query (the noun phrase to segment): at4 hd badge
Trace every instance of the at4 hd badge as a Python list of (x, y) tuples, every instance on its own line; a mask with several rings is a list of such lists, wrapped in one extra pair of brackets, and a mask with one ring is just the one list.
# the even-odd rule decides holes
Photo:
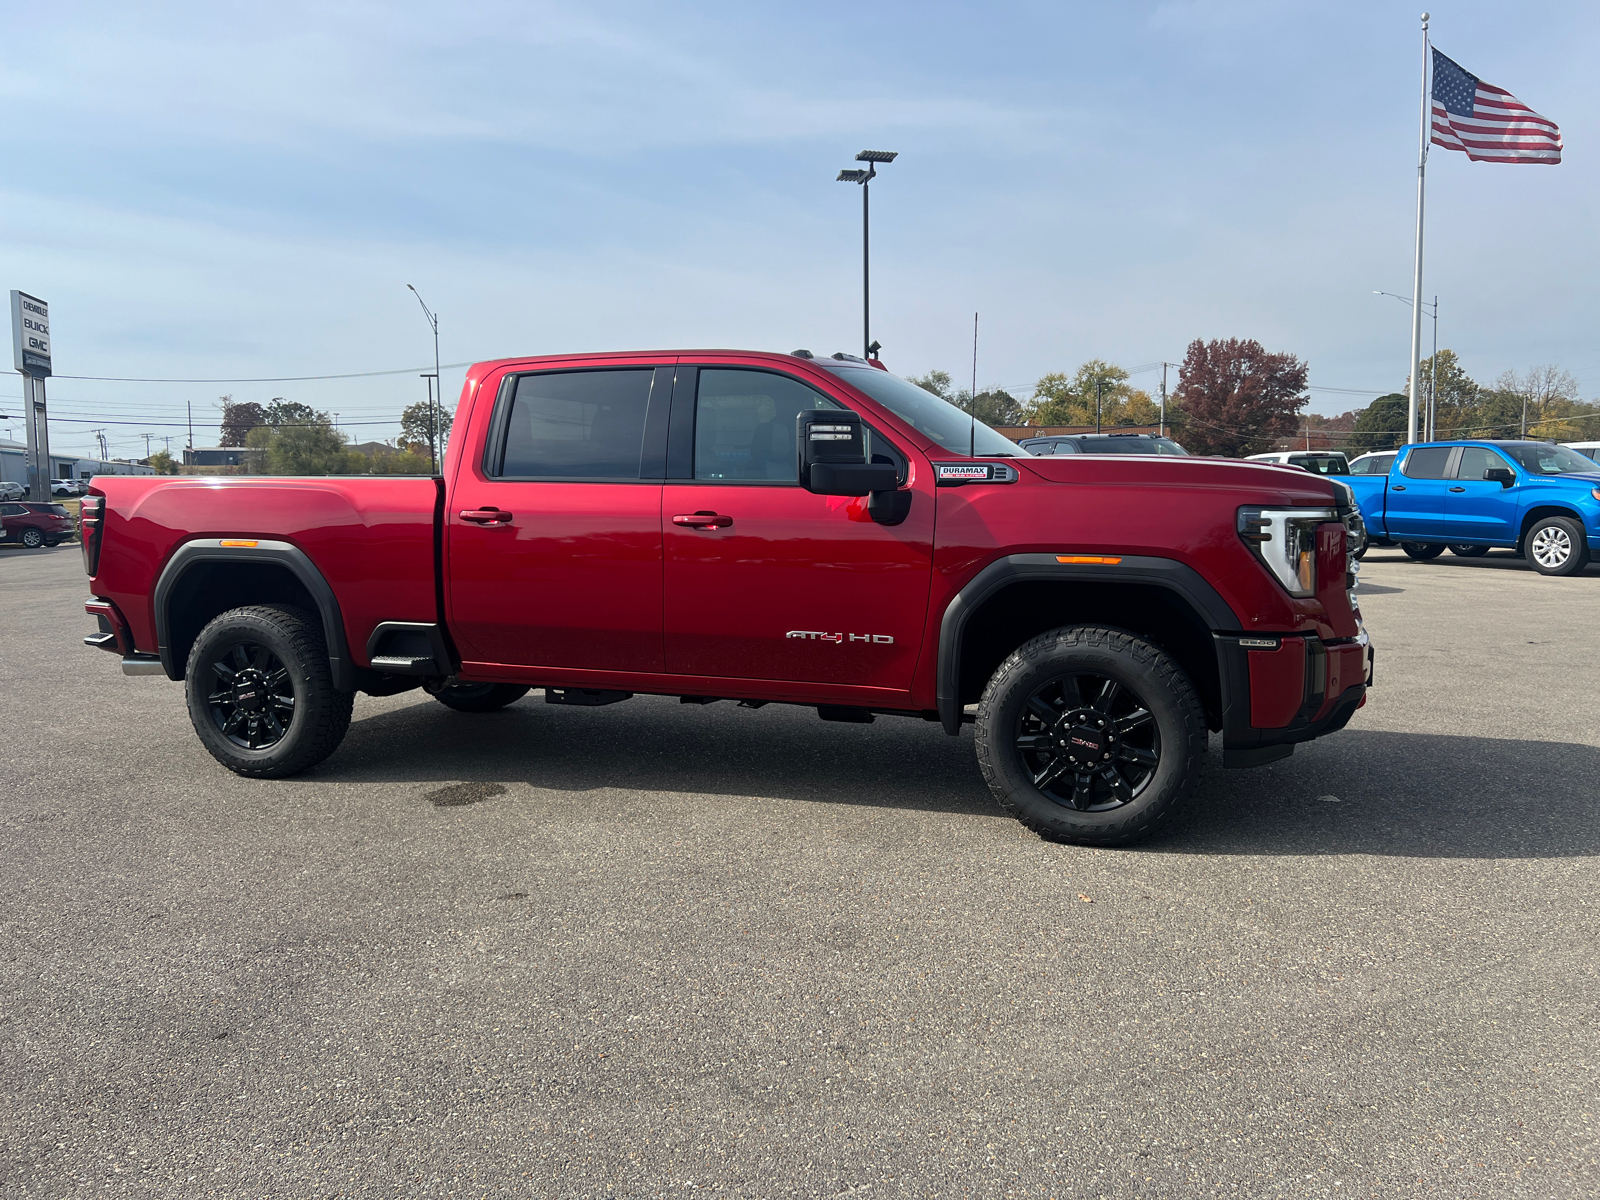
[(942, 487), (959, 486), (975, 483), (1013, 483), (1020, 477), (1015, 468), (1003, 463), (962, 462), (958, 463), (934, 463), (936, 485)]
[(895, 639), (889, 635), (845, 633), (834, 633), (819, 631), (788, 631), (785, 639), (795, 639), (830, 642), (836, 644), (850, 643), (893, 644)]

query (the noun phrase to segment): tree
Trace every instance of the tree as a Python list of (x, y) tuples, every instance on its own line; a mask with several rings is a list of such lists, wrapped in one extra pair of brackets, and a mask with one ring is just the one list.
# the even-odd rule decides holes
[(1391, 393), (1377, 398), (1365, 408), (1358, 410), (1349, 442), (1349, 449), (1356, 454), (1397, 449), (1404, 441), (1407, 429), (1409, 399), (1404, 393)]
[(167, 450), (163, 449), (150, 455), (146, 462), (159, 475), (174, 475), (178, 473), (178, 464)]
[(263, 417), (265, 423), (276, 428), (295, 425), (330, 423), (326, 414), (320, 413), (303, 403), (288, 401), (281, 397), (276, 397), (264, 408)]
[[(1558, 429), (1566, 428), (1560, 418), (1571, 414), (1577, 403), (1578, 382), (1570, 373), (1553, 365), (1545, 365), (1520, 374), (1510, 371), (1503, 373), (1492, 390), (1498, 417), (1503, 424), (1515, 426), (1497, 436), (1525, 436), (1548, 436), (1535, 431), (1547, 424)], [(1516, 410), (1510, 421), (1504, 419)]]
[(402, 448), (426, 456), (431, 443), (431, 421), (437, 417), (439, 435), (438, 456), (442, 458), (452, 425), (452, 415), (441, 406), (435, 406), (431, 415), (429, 405), (425, 400), (406, 406), (401, 415), (401, 432), (400, 444)]
[(1096, 423), (1098, 399), (1100, 425), (1155, 424), (1159, 418), (1159, 407), (1147, 393), (1128, 384), (1128, 371), (1097, 358), (1083, 364), (1071, 378), (1060, 372), (1048, 374), (1039, 380), (1025, 415), (1030, 425), (1092, 425)]
[(218, 402), (222, 410), (220, 446), (237, 447), (246, 445), (246, 439), (251, 430), (267, 423), (266, 413), (260, 404), (253, 402), (234, 402), (231, 395), (223, 395)]
[[(1469, 431), (1480, 425), (1481, 388), (1461, 367), (1456, 352), (1442, 348), (1435, 357), (1422, 360), (1419, 371), (1418, 416), (1419, 437), (1424, 431), (1428, 388), (1434, 387), (1435, 434), (1441, 439), (1470, 436)], [(1433, 367), (1437, 358), (1437, 373)], [(1409, 381), (1402, 391), (1408, 391)]]
[(1204, 342), (1197, 338), (1188, 346), (1173, 395), (1180, 405), (1184, 445), (1193, 452), (1236, 457), (1265, 450), (1297, 428), (1299, 411), (1309, 402), (1303, 394), (1309, 367), (1292, 354), (1267, 352), (1256, 340), (1231, 338)]
[[(1013, 426), (1021, 424), (1025, 418), (1022, 403), (1001, 388), (978, 392), (975, 411), (977, 420), (991, 426)], [(911, 377), (909, 381), (966, 412), (974, 411), (972, 392), (968, 389), (953, 391), (950, 373), (942, 370), (931, 370), (923, 377)]]
[[(309, 419), (272, 421), (251, 431), (246, 440), (247, 447), (263, 452), (266, 472), (275, 475), (323, 475), (345, 473), (367, 473), (365, 457), (345, 450), (346, 436), (332, 426), (327, 414), (315, 411), (305, 405), (286, 405), (293, 410), (279, 415), (296, 419), (307, 413)], [(269, 419), (273, 409), (268, 407)]]
[(952, 381), (949, 373), (942, 370), (930, 370), (924, 377), (911, 376), (908, 381), (947, 401), (951, 400), (952, 392)]

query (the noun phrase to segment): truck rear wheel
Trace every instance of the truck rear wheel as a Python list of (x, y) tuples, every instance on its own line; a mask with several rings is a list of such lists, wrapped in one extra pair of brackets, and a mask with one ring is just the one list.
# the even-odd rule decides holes
[(1482, 557), (1488, 553), (1489, 547), (1481, 545), (1465, 544), (1452, 544), (1448, 547), (1453, 555), (1466, 558)]
[(211, 755), (232, 772), (247, 777), (276, 778), (297, 774), (329, 757), (347, 732), (353, 709), (353, 694), (334, 690), (321, 624), (307, 612), (290, 606), (264, 605), (234, 609), (215, 618), (202, 630), (191, 651), (186, 668), (186, 700), (195, 730)]
[(1438, 557), (1444, 552), (1445, 548), (1444, 544), (1437, 544), (1410, 542), (1401, 542), (1400, 547), (1407, 556), (1415, 561), (1428, 561)]
[(494, 683), (467, 683), (453, 685), (432, 693), (434, 698), (455, 711), (477, 713), (496, 711), (518, 700), (530, 690), (528, 686)]
[(1108, 627), (1084, 626), (1057, 629), (1033, 638), (1009, 656), (992, 676), (977, 709), (976, 748), (981, 772), (1001, 807), (1039, 834), (1053, 840), (1104, 846), (1126, 845), (1146, 837), (1188, 799), (1197, 785), (1207, 741), (1207, 725), (1198, 693), (1177, 663), (1162, 650), (1129, 632)]

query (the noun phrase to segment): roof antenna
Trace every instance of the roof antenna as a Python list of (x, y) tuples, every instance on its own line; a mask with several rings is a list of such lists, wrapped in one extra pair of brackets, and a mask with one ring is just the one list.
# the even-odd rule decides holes
[(975, 457), (975, 431), (976, 419), (975, 415), (977, 395), (976, 388), (976, 365), (978, 341), (978, 313), (974, 312), (974, 333), (972, 367), (972, 376), (969, 411), (970, 415), (969, 457)]

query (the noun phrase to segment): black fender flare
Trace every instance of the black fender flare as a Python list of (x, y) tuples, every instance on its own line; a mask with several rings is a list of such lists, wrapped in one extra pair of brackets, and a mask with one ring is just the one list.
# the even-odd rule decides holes
[(1003, 556), (987, 565), (954, 596), (943, 613), (939, 638), (936, 685), (936, 704), (943, 729), (952, 736), (959, 735), (962, 722), (960, 667), (960, 650), (968, 620), (987, 600), (1012, 583), (1039, 580), (1156, 585), (1175, 593), (1195, 610), (1213, 633), (1223, 631), (1236, 632), (1241, 629), (1239, 619), (1212, 586), (1194, 569), (1172, 559), (1143, 556), (1123, 556), (1116, 564), (1061, 563), (1055, 554), (1029, 553)]
[(286, 567), (306, 589), (316, 603), (326, 639), (333, 685), (339, 691), (354, 691), (354, 674), (338, 601), (329, 583), (305, 552), (290, 543), (276, 540), (256, 540), (249, 546), (224, 544), (238, 539), (199, 538), (185, 542), (174, 551), (160, 575), (152, 594), (159, 657), (164, 671), (171, 680), (182, 681), (184, 664), (176, 663), (171, 650), (168, 611), (172, 594), (188, 569), (202, 562), (247, 562), (268, 563)]

